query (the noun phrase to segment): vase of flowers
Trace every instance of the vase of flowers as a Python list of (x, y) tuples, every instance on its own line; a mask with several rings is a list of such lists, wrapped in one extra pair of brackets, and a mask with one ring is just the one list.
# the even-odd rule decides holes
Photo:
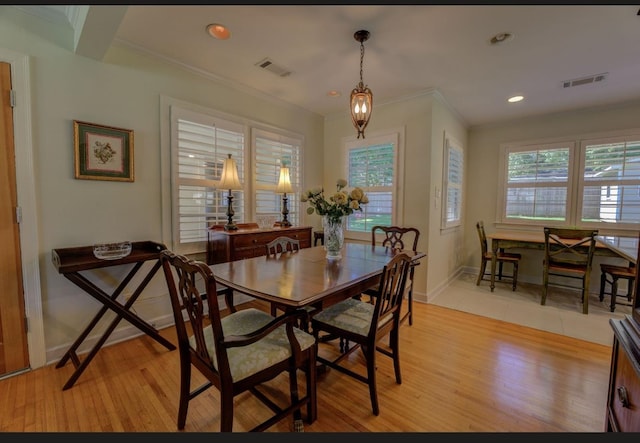
[(349, 192), (345, 190), (347, 185), (347, 181), (343, 179), (338, 179), (336, 185), (337, 191), (325, 199), (324, 188), (317, 188), (311, 189), (303, 193), (301, 199), (302, 202), (308, 202), (310, 206), (306, 209), (308, 214), (313, 214), (314, 212), (323, 217), (324, 241), (324, 245), (327, 259), (337, 259), (341, 258), (341, 250), (344, 243), (344, 217), (350, 215), (355, 211), (362, 211), (362, 206), (370, 201), (361, 188), (356, 187)]
[(324, 238), (324, 247), (326, 251), (326, 257), (329, 259), (337, 259), (341, 258), (341, 250), (344, 243), (343, 216), (336, 220), (326, 215), (322, 219), (323, 224)]

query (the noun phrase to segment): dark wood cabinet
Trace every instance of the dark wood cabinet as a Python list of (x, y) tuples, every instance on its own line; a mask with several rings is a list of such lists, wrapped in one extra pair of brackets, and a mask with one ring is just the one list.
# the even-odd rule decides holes
[(208, 232), (207, 253), (207, 264), (214, 264), (231, 261), (266, 255), (266, 244), (280, 236), (286, 236), (299, 240), (301, 249), (311, 247), (312, 226), (300, 227), (275, 227), (267, 229), (261, 229), (250, 226), (234, 231), (225, 231), (222, 229), (210, 228)]
[[(609, 321), (614, 333), (606, 413), (606, 431), (613, 432), (640, 432), (640, 300), (638, 296), (640, 273), (636, 272), (632, 314), (620, 320), (613, 319)], [(640, 263), (640, 243), (636, 263)], [(640, 267), (636, 265), (636, 270)]]

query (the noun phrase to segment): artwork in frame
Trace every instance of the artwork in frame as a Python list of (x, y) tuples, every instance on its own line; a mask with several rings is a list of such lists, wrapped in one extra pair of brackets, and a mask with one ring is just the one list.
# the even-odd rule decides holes
[(134, 182), (134, 137), (133, 130), (124, 129), (74, 120), (75, 175), (76, 179), (120, 181)]

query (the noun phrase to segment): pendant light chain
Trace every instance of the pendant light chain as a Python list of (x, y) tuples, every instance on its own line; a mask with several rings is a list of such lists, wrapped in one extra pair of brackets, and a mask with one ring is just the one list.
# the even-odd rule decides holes
[(362, 40), (360, 43), (361, 54), (360, 57), (360, 85), (363, 85), (363, 67), (364, 49), (364, 45)]

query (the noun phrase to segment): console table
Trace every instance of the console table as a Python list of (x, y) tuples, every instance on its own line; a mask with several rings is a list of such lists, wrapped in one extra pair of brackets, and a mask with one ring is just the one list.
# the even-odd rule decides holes
[(274, 227), (266, 229), (260, 229), (257, 224), (238, 225), (240, 229), (233, 231), (225, 231), (217, 225), (208, 229), (207, 256), (207, 264), (210, 265), (266, 255), (266, 244), (280, 236), (285, 236), (299, 240), (301, 249), (311, 247), (311, 226), (295, 227)]
[[(176, 346), (160, 335), (157, 330), (134, 313), (129, 310), (160, 267), (160, 252), (167, 248), (163, 244), (150, 241), (132, 242), (132, 249), (130, 254), (120, 259), (106, 260), (96, 258), (93, 253), (93, 246), (89, 246), (57, 249), (52, 249), (52, 261), (58, 272), (103, 304), (103, 306), (57, 364), (56, 368), (63, 367), (70, 359), (76, 369), (64, 386), (63, 390), (70, 388), (83, 372), (118, 324), (123, 318), (165, 347), (170, 350), (175, 350)], [(132, 268), (110, 296), (89, 280), (80, 272), (96, 269), (120, 265), (133, 264)], [(110, 309), (117, 315), (82, 362), (78, 356), (76, 351), (103, 316)], [(157, 260), (143, 280), (134, 290), (129, 299), (123, 304), (116, 300), (145, 262), (151, 260)]]

